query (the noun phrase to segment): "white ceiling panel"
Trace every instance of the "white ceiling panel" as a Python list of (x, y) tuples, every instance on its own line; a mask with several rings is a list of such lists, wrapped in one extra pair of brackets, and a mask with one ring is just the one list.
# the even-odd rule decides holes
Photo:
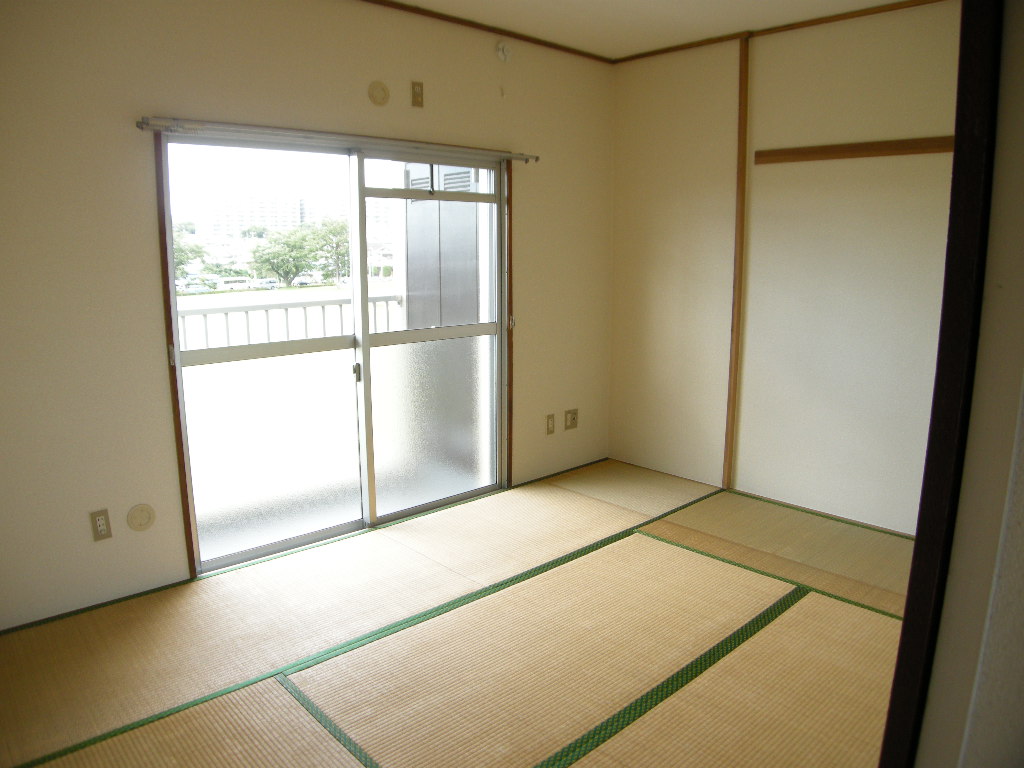
[(749, 30), (757, 30), (879, 6), (878, 0), (413, 0), (409, 4), (431, 11), (498, 28), (612, 59)]

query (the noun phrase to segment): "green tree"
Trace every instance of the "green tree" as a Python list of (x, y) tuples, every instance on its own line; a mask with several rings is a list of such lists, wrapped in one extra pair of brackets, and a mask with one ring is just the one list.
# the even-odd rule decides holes
[(288, 231), (272, 233), (266, 238), (267, 242), (256, 247), (253, 252), (253, 263), (257, 270), (263, 274), (270, 273), (274, 274), (287, 286), (291, 286), (296, 277), (305, 272), (316, 267), (319, 260), (315, 247), (311, 241), (312, 226), (304, 225)]
[(326, 220), (312, 227), (309, 232), (309, 244), (315, 254), (318, 267), (325, 276), (331, 276), (335, 283), (340, 283), (341, 279), (350, 275), (349, 241), (349, 231), (347, 221), (341, 220)]
[(187, 236), (195, 233), (195, 226), (188, 222), (174, 225), (173, 230), (173, 250), (175, 278), (184, 278), (187, 274), (187, 265), (195, 261), (205, 265), (207, 259), (210, 255), (201, 244), (186, 241)]
[(263, 239), (267, 237), (268, 231), (267, 227), (259, 225), (252, 225), (241, 231), (241, 236), (244, 238), (256, 238)]
[(217, 262), (208, 262), (207, 266), (212, 273), (222, 277), (252, 277), (252, 273), (248, 270), (225, 263)]

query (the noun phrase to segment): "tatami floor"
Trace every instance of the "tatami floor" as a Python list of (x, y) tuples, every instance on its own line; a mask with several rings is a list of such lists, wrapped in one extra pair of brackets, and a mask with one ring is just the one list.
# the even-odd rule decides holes
[(913, 540), (621, 463), (607, 461), (415, 518), (0, 636), (0, 766), (356, 766), (451, 768), (494, 766), (874, 766), (878, 761)]

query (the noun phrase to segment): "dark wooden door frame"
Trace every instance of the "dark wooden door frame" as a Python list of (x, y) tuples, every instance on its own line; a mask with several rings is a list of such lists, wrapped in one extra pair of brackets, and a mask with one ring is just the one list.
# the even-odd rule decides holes
[(882, 768), (911, 768), (915, 761), (937, 641), (961, 487), (978, 344), (991, 200), (1002, 27), (1002, 0), (963, 0), (960, 35), (960, 52), (950, 213), (935, 383), (917, 529), (905, 615), (880, 762)]

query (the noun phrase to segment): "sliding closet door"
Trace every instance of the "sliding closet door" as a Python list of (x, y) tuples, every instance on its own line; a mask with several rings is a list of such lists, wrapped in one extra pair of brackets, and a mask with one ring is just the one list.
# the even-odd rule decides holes
[(959, 5), (938, 3), (757, 37), (750, 42), (750, 147), (746, 291), (737, 428), (735, 486), (741, 490), (906, 533), (915, 532), (931, 406), (948, 220), (957, 69)]
[(909, 533), (914, 533), (931, 405), (945, 249), (951, 158), (949, 154), (835, 160), (755, 166), (752, 177), (742, 389), (740, 400), (736, 484), (741, 490)]

